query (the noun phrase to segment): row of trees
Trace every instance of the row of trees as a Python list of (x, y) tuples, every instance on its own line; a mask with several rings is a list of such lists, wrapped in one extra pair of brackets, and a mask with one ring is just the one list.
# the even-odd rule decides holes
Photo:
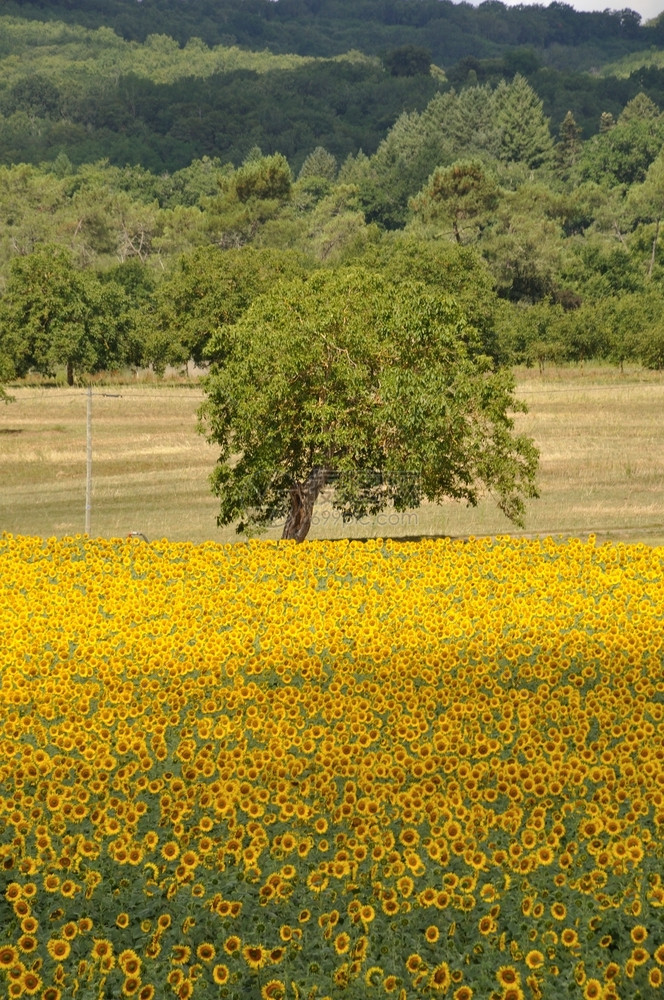
[[(410, 279), (421, 282), (432, 294), (451, 296), (462, 311), (480, 351), (501, 366), (517, 364), (540, 365), (601, 359), (622, 367), (626, 363), (638, 363), (651, 368), (664, 368), (664, 290), (656, 281), (637, 282), (637, 290), (626, 289), (625, 256), (619, 253), (606, 271), (602, 294), (565, 304), (548, 295), (533, 303), (498, 298), (489, 268), (474, 248), (402, 234), (385, 235), (345, 262), (324, 266), (293, 250), (204, 247), (181, 256), (170, 274), (157, 283), (152, 269), (135, 257), (102, 272), (76, 266), (70, 251), (50, 244), (14, 259), (5, 291), (0, 300), (0, 382), (11, 382), (35, 372), (47, 377), (65, 373), (69, 384), (95, 373), (150, 366), (160, 374), (169, 366), (184, 370), (190, 362), (203, 367), (224, 362), (224, 332), (231, 328), (280, 281), (304, 281), (318, 273), (338, 273), (352, 263), (399, 286)], [(612, 276), (620, 275), (621, 288), (611, 288)]]

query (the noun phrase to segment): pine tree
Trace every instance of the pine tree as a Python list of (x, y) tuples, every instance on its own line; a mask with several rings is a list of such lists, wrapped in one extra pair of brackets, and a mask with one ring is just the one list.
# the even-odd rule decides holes
[(581, 148), (581, 129), (578, 125), (571, 111), (568, 111), (561, 124), (559, 133), (560, 137), (555, 149), (556, 158), (559, 169), (564, 173), (570, 170), (576, 162)]
[(543, 115), (543, 103), (524, 77), (518, 73), (510, 84), (501, 81), (495, 92), (494, 99), (496, 122), (500, 131), (498, 157), (505, 162), (523, 162), (531, 169), (545, 165), (552, 160), (553, 142), (549, 127), (549, 120)]

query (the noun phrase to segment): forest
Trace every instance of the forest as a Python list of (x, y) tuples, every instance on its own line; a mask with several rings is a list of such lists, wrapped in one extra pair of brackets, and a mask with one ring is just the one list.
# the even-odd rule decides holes
[(252, 302), (281, 278), (305, 277), (315, 270), (363, 267), (398, 281), (408, 277), (457, 299), (490, 356), (499, 363), (539, 365), (592, 359), (664, 367), (664, 257), (660, 239), (664, 205), (664, 21), (642, 22), (630, 9), (581, 15), (565, 4), (511, 8), (492, 0), (478, 6), (425, 0), (348, 3), (341, 0), (214, 1), (62, 3), (4, 3), (0, 26), (0, 379), (4, 384), (31, 374), (80, 380), (99, 372), (151, 365), (155, 370), (214, 362), (218, 329), (237, 322)]

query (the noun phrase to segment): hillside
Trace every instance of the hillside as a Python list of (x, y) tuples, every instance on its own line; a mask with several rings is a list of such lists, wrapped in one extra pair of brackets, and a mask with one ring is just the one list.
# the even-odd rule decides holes
[[(584, 28), (592, 23), (563, 4), (508, 10), (501, 4), (435, 6), (456, 24), (466, 18), (465, 53), (480, 30), (495, 54), (437, 61), (422, 40), (435, 15), (427, 1), (357, 8), (374, 14), (375, 37), (342, 35), (346, 51), (334, 55), (331, 30), (327, 54), (297, 41), (295, 28), (314, 22), (349, 27), (358, 13), (343, 4), (244, 6), (238, 22), (255, 32), (264, 24), (263, 46), (246, 47), (238, 37), (177, 39), (175, 29), (202, 6), (145, 1), (141, 5), (108, 4), (103, 26), (101, 6), (21, 5), (33, 18), (4, 13), (0, 27), (0, 382), (35, 372), (93, 373), (115, 367), (151, 364), (156, 369), (211, 361), (210, 332), (237, 319), (276, 277), (355, 264), (436, 285), (459, 298), (489, 355), (501, 362), (534, 364), (591, 359), (663, 366), (664, 256), (661, 245), (664, 174), (664, 76), (656, 49), (643, 47), (660, 25), (643, 26), (628, 12), (599, 14), (598, 62), (589, 73), (563, 66), (591, 42)], [(209, 4), (218, 26), (239, 15), (234, 7)], [(280, 25), (282, 49), (267, 44)], [(539, 47), (526, 47), (539, 24)], [(139, 25), (159, 29), (140, 37)], [(395, 48), (379, 48), (388, 35)], [(75, 318), (62, 327), (62, 311)], [(403, 25), (407, 10), (417, 24)]]
[(375, 55), (405, 44), (428, 47), (436, 64), (448, 66), (468, 56), (479, 58), (498, 57), (514, 46), (532, 48), (543, 62), (561, 68), (588, 68), (661, 42), (661, 27), (640, 25), (640, 15), (628, 9), (581, 14), (565, 3), (553, 2), (546, 6), (508, 7), (499, 0), (488, 0), (477, 7), (448, 0), (246, 0), (242, 3), (232, 0), (99, 0), (41, 0), (37, 2), (6, 2), (5, 12), (39, 20), (58, 20), (89, 27), (110, 26), (126, 39), (142, 41), (155, 32), (168, 34), (182, 45), (195, 36), (209, 45), (233, 45), (272, 52), (329, 57), (354, 49)]
[[(642, 90), (655, 104), (664, 105), (664, 72), (657, 64), (658, 49), (643, 47), (657, 26), (642, 26), (628, 12), (581, 15), (562, 4), (513, 9), (492, 1), (474, 9), (467, 4), (412, 2), (388, 15), (386, 5), (366, 4), (359, 8), (325, 2), (291, 10), (285, 0), (242, 8), (241, 19), (234, 6), (215, 4), (215, 33), (198, 3), (144, 3), (20, 5), (21, 17), (11, 15), (12, 3), (5, 5), (0, 38), (0, 163), (51, 163), (63, 151), (74, 165), (105, 159), (119, 167), (131, 162), (156, 172), (180, 170), (200, 157), (219, 157), (223, 163), (239, 164), (254, 148), (285, 155), (296, 171), (316, 146), (323, 146), (340, 161), (361, 151), (371, 156), (401, 113), (421, 113), (437, 93), (480, 84), (495, 86), (521, 73), (537, 91), (554, 132), (570, 110), (586, 139), (597, 131), (602, 113), (618, 117), (624, 106)], [(243, 31), (221, 33), (218, 26), (233, 23)]]

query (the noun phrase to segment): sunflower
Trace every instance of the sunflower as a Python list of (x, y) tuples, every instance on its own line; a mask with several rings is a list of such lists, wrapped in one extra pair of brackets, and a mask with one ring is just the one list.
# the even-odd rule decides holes
[(230, 955), (237, 953), (241, 946), (241, 940), (237, 935), (232, 935), (225, 940), (223, 947), (225, 952)]
[(228, 967), (224, 964), (216, 964), (212, 970), (212, 976), (213, 980), (216, 984), (223, 985), (228, 981), (230, 973)]
[(440, 933), (439, 928), (435, 925), (429, 925), (426, 929), (424, 933), (426, 939), (428, 943), (432, 944), (438, 941)]
[(456, 990), (453, 995), (453, 1000), (472, 1000), (474, 993), (473, 989), (467, 985), (463, 985)]
[(496, 977), (501, 986), (506, 987), (517, 985), (520, 979), (519, 973), (514, 966), (500, 966), (496, 974)]
[(585, 982), (583, 994), (584, 1000), (599, 1000), (602, 996), (603, 990), (601, 982), (594, 978), (590, 978)]
[(657, 967), (653, 967), (649, 972), (648, 981), (650, 986), (654, 988), (660, 988), (664, 980), (664, 977), (661, 970)]
[(630, 934), (631, 940), (638, 945), (643, 944), (648, 935), (648, 929), (643, 925), (637, 924), (631, 929)]
[(348, 934), (344, 932), (342, 932), (335, 938), (334, 947), (337, 954), (345, 954), (349, 950), (350, 942), (350, 938)]
[(533, 970), (541, 967), (544, 963), (545, 957), (541, 951), (534, 949), (525, 954), (525, 962), (529, 969)]
[(320, 893), (326, 889), (329, 883), (329, 877), (321, 871), (315, 870), (308, 875), (306, 883), (308, 889), (316, 893)]
[(379, 985), (384, 973), (383, 968), (376, 966), (371, 966), (366, 970), (364, 977), (365, 984), (370, 987), (375, 987)]
[(449, 966), (447, 962), (441, 962), (432, 971), (428, 981), (430, 988), (436, 991), (447, 991), (452, 981)]
[(406, 961), (406, 967), (411, 974), (416, 974), (423, 964), (423, 960), (419, 954), (413, 952)]
[(19, 951), (13, 946), (6, 945), (1, 947), (0, 948), (0, 969), (7, 969), (17, 964), (19, 959)]
[(409, 876), (403, 876), (397, 880), (397, 887), (400, 893), (404, 898), (408, 898), (412, 894), (414, 887), (414, 880)]
[(68, 940), (57, 938), (53, 938), (47, 942), (47, 949), (50, 955), (54, 960), (59, 962), (68, 958), (71, 951), (71, 946)]
[(27, 969), (22, 975), (20, 982), (21, 982), (24, 994), (32, 996), (38, 992), (42, 985), (42, 981), (39, 975), (33, 971)]
[(23, 892), (22, 887), (18, 882), (9, 882), (5, 891), (5, 897), (10, 903), (20, 898)]
[(161, 853), (165, 860), (170, 861), (174, 860), (179, 856), (180, 850), (178, 843), (174, 841), (168, 841), (161, 847)]
[(215, 958), (216, 952), (214, 944), (207, 942), (203, 942), (197, 947), (196, 954), (201, 961), (208, 962)]
[(30, 934), (24, 934), (19, 937), (17, 943), (21, 952), (28, 954), (34, 951), (37, 947), (38, 943), (36, 937)]
[(262, 945), (246, 945), (242, 950), (242, 955), (245, 961), (250, 968), (256, 970), (262, 968), (267, 962), (269, 958), (269, 951), (264, 949)]
[(118, 964), (126, 976), (135, 976), (140, 972), (141, 966), (141, 960), (137, 953), (132, 949), (126, 949), (118, 955)]
[(91, 952), (93, 957), (96, 958), (102, 959), (112, 954), (113, 946), (111, 942), (108, 939), (103, 938), (99, 939), (94, 939)]
[(262, 1000), (285, 1000), (286, 994), (286, 987), (284, 982), (276, 979), (273, 979), (268, 981), (265, 985), (261, 987), (261, 996)]

